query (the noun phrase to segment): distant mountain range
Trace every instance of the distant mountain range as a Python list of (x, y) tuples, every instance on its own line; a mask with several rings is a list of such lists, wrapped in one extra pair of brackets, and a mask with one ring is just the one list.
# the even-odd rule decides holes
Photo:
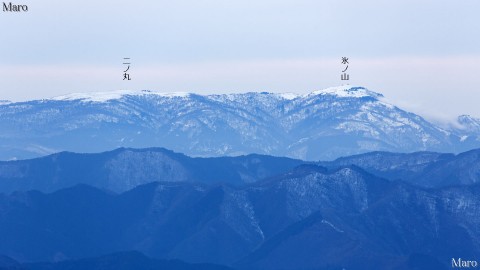
[(421, 187), (440, 187), (480, 183), (480, 149), (466, 152), (456, 155), (431, 152), (419, 152), (407, 154), (401, 154), (385, 152), (375, 152), (341, 158), (328, 162), (309, 162), (293, 159), (261, 155), (251, 155), (235, 157), (201, 158), (193, 158), (161, 148), (131, 149), (122, 148), (117, 150), (95, 154), (81, 154), (64, 152), (34, 159), (14, 161), (0, 161), (0, 192), (7, 193), (18, 191), (38, 190), (44, 192), (51, 192), (80, 184), (87, 184), (98, 188), (116, 192), (124, 192), (143, 184), (156, 181), (169, 182), (188, 182), (208, 185), (217, 184), (226, 184), (238, 187), (267, 180), (290, 171), (303, 164), (316, 164), (332, 170), (349, 166), (356, 166), (374, 175), (393, 181), (402, 181)]
[(465, 115), (449, 128), (441, 128), (416, 115), (385, 102), (382, 95), (361, 87), (342, 86), (313, 92), (305, 95), (262, 93), (214, 95), (121, 91), (105, 93), (75, 94), (49, 99), (14, 103), (0, 100), (0, 166), (0, 269), (262, 269), (271, 270), (310, 269), (327, 270), (360, 269), (451, 269), (451, 259), (480, 260), (480, 119)]
[(168, 148), (192, 156), (214, 156), (237, 155), (254, 153), (295, 158), (305, 160), (330, 160), (338, 157), (374, 151), (407, 152), (424, 151), (452, 152), (456, 153), (480, 147), (480, 120), (469, 116), (459, 116), (459, 127), (447, 129), (441, 128), (416, 115), (385, 102), (382, 95), (361, 87), (343, 86), (313, 92), (306, 95), (263, 93), (211, 95), (202, 95), (183, 93), (163, 93), (147, 91), (136, 92), (122, 91), (105, 93), (75, 94), (49, 99), (24, 102), (0, 102), (0, 160), (31, 158), (66, 150), (76, 152), (99, 152), (124, 147), (142, 148), (155, 146)]
[(265, 180), (239, 187), (222, 184), (209, 185), (189, 182), (157, 182), (141, 185), (119, 195), (82, 184), (47, 194), (36, 191), (14, 192), (8, 195), (0, 195), (0, 253), (22, 262), (74, 260), (128, 250), (137, 250), (155, 259), (177, 259), (190, 263), (214, 263), (242, 269), (450, 269), (451, 258), (478, 259), (480, 252), (480, 185), (475, 184), (426, 189), (400, 181), (389, 181), (371, 174), (356, 166), (345, 166), (331, 169), (311, 164), (306, 164)]
[(161, 148), (133, 149), (122, 148), (112, 151), (95, 154), (81, 154), (64, 152), (34, 159), (14, 161), (0, 161), (0, 192), (7, 193), (18, 191), (38, 190), (45, 192), (50, 192), (80, 184), (85, 184), (115, 192), (123, 192), (131, 189), (139, 185), (156, 181), (189, 182), (208, 184), (216, 184), (223, 183), (238, 186), (256, 182), (288, 171), (304, 163), (300, 160), (252, 154), (247, 156), (208, 158), (193, 158)]
[(430, 152), (418, 152), (407, 154), (403, 154), (383, 152), (374, 152), (358, 155), (340, 158), (334, 161), (328, 162), (319, 162), (318, 164), (329, 168), (333, 168), (354, 165), (359, 167), (371, 173), (387, 179), (404, 181), (418, 186), (427, 187), (440, 187), (460, 185), (467, 185), (480, 183), (480, 148), (455, 155)]

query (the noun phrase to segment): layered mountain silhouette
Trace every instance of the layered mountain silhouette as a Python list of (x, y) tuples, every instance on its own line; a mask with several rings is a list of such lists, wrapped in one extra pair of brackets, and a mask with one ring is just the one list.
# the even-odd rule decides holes
[(82, 154), (63, 152), (40, 158), (16, 161), (0, 161), (0, 192), (36, 190), (48, 192), (80, 184), (86, 184), (96, 187), (116, 192), (123, 192), (142, 184), (158, 181), (185, 182), (195, 182), (208, 184), (225, 183), (238, 186), (250, 183), (288, 171), (305, 162), (298, 160), (254, 154), (245, 156), (233, 157), (203, 158), (193, 158), (161, 148), (133, 149), (121, 148), (113, 151), (95, 154)]
[(329, 269), (451, 269), (451, 259), (480, 260), (480, 119), (465, 115), (459, 117), (456, 125), (442, 128), (386, 102), (382, 95), (362, 87), (342, 86), (313, 92), (306, 95), (263, 93), (212, 95), (123, 91), (105, 93), (75, 94), (50, 99), (21, 102), (0, 101), (0, 164), (0, 269)]
[(438, 187), (480, 183), (480, 150), (476, 149), (455, 155), (429, 152), (418, 152), (406, 154), (382, 152), (375, 152), (341, 158), (330, 162), (320, 162), (317, 164), (331, 168), (340, 167), (348, 165), (356, 165), (376, 175), (393, 180), (400, 180), (408, 182), (412, 184), (427, 187)]
[[(260, 182), (291, 170), (302, 164), (315, 164), (310, 162), (293, 159), (261, 155), (251, 155), (235, 157), (201, 158), (193, 158), (161, 148), (133, 149), (120, 148), (112, 151), (95, 154), (81, 154), (64, 152), (34, 159), (15, 161), (0, 161), (0, 192), (7, 193), (18, 191), (36, 190), (46, 192), (50, 192), (80, 184), (87, 184), (91, 186), (115, 192), (123, 192), (140, 185), (156, 181), (201, 183), (206, 184), (227, 184), (240, 187), (250, 183)], [(315, 163), (327, 168), (333, 169), (349, 166), (357, 166), (366, 171), (392, 181), (404, 181), (416, 186), (427, 187), (439, 187), (480, 183), (480, 150), (472, 150), (456, 155), (431, 152), (420, 152), (405, 154), (382, 152), (375, 152), (340, 158), (334, 161)]]
[(75, 94), (49, 99), (14, 103), (8, 102), (0, 103), (0, 160), (31, 158), (62, 151), (85, 152), (99, 152), (124, 147), (140, 148), (157, 146), (166, 148), (192, 156), (232, 156), (254, 153), (295, 158), (305, 160), (330, 160), (338, 157), (374, 151), (407, 152), (423, 151), (458, 152), (480, 147), (479, 134), (479, 120), (469, 116), (460, 116), (459, 127), (447, 129), (441, 128), (416, 115), (385, 102), (382, 95), (362, 87), (342, 86), (312, 92), (306, 95), (263, 93), (211, 95), (202, 95), (183, 93), (163, 93), (147, 91), (138, 92), (124, 91), (103, 93)]
[(18, 192), (0, 196), (0, 253), (23, 262), (49, 261), (61, 259), (75, 260), (87, 257), (95, 257), (125, 250), (137, 250), (155, 259), (177, 259), (190, 263), (215, 263), (242, 269), (431, 269), (427, 267), (449, 267), (453, 257), (477, 259), (480, 254), (480, 186), (475, 184), (429, 189), (419, 187), (400, 181), (390, 181), (371, 174), (356, 166), (347, 166), (331, 169), (307, 163), (274, 177), (240, 187), (222, 184), (210, 185), (188, 182), (157, 182), (141, 185), (120, 195), (85, 185), (79, 185), (47, 194), (36, 191)]

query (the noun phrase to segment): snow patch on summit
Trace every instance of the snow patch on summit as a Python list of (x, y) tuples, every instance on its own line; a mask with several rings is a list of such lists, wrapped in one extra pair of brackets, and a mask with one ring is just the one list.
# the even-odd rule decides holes
[(154, 95), (164, 97), (186, 97), (190, 95), (190, 93), (182, 92), (161, 92), (146, 90), (139, 91), (127, 90), (116, 90), (118, 91), (97, 92), (79, 93), (75, 93), (54, 97), (49, 100), (63, 101), (67, 101), (80, 100), (86, 102), (104, 102), (117, 99), (121, 99), (125, 96), (139, 96)]
[(299, 96), (298, 94), (292, 93), (281, 93), (277, 95), (284, 99), (288, 100), (292, 100), (298, 98)]
[(380, 98), (384, 96), (382, 94), (371, 91), (363, 87), (352, 86), (348, 85), (344, 85), (342, 86), (332, 87), (320, 90), (317, 90), (309, 94), (308, 95), (308, 96), (317, 95), (333, 95), (337, 97), (345, 97), (354, 98), (369, 97)]

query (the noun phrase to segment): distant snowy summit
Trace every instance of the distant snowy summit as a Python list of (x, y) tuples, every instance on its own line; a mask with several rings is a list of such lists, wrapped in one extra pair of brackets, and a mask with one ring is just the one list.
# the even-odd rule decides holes
[(344, 85), (345, 86), (341, 86), (328, 88), (321, 90), (314, 91), (310, 94), (308, 95), (332, 95), (338, 97), (358, 98), (365, 97), (369, 97), (380, 98), (384, 96), (382, 94), (371, 91), (363, 87), (356, 86)]
[(458, 117), (458, 122), (461, 126), (461, 128), (467, 131), (480, 133), (480, 119), (478, 118), (473, 117), (469, 115), (462, 115)]
[(410, 152), (427, 150), (451, 152), (459, 152), (480, 146), (480, 119), (464, 116), (458, 118), (461, 126), (447, 129), (438, 127), (415, 114), (403, 110), (384, 101), (383, 95), (358, 86), (343, 85), (303, 94), (258, 92), (202, 95), (191, 93), (166, 93), (154, 91), (120, 91), (71, 94), (48, 99), (9, 103), (0, 103), (0, 159), (25, 158), (66, 150), (78, 152), (99, 152), (121, 147), (164, 147), (193, 156), (213, 156), (238, 155), (254, 153), (293, 157), (310, 160), (326, 159), (378, 150), (400, 152)]
[(106, 102), (111, 100), (120, 99), (126, 96), (135, 96), (156, 95), (162, 97), (185, 97), (189, 95), (189, 93), (183, 92), (174, 92), (166, 93), (148, 90), (137, 91), (127, 90), (116, 90), (118, 91), (98, 92), (80, 93), (76, 93), (54, 97), (49, 100), (64, 101), (69, 101), (78, 100), (94, 102)]
[[(176, 97), (187, 97), (190, 95), (199, 95), (186, 92), (164, 92), (149, 90), (134, 91), (132, 90), (118, 90), (116, 91), (95, 92), (75, 93), (54, 97), (46, 100), (67, 101), (80, 100), (88, 102), (105, 102), (118, 99), (121, 99), (128, 96), (155, 96), (171, 98)], [(303, 95), (292, 93), (277, 93), (259, 92), (261, 93), (252, 92), (256, 94), (265, 94), (274, 95), (283, 99), (291, 100), (314, 95), (331, 95), (339, 97), (364, 97), (368, 96), (373, 97), (383, 97), (383, 95), (369, 90), (363, 87), (346, 85), (342, 86), (332, 87), (321, 90), (317, 90), (310, 93)], [(237, 94), (222, 94), (221, 96), (230, 96), (245, 95), (243, 94)], [(214, 95), (206, 95), (208, 96), (220, 96), (216, 94)], [(251, 92), (247, 94), (253, 93)]]

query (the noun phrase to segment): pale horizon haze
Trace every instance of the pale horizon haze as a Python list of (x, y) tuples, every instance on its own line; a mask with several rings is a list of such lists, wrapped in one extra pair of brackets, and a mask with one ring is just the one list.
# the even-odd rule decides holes
[[(383, 94), (390, 103), (434, 121), (453, 121), (458, 115), (465, 114), (480, 117), (480, 18), (477, 14), (480, 9), (480, 2), (471, 0), (463, 1), (408, 1), (395, 2), (375, 1), (310, 1), (304, 0), (270, 1), (212, 1), (61, 1), (57, 0), (37, 1), (14, 2), (28, 5), (28, 12), (0, 12), (0, 23), (3, 27), (0, 39), (0, 100), (20, 101), (46, 98), (78, 92), (111, 91), (124, 89), (192, 92), (202, 94), (259, 91), (304, 93), (344, 84), (359, 85)], [(341, 62), (342, 57), (349, 57), (349, 81), (339, 80), (344, 66)], [(122, 80), (124, 66), (122, 62), (124, 57), (129, 57), (131, 81)]]

